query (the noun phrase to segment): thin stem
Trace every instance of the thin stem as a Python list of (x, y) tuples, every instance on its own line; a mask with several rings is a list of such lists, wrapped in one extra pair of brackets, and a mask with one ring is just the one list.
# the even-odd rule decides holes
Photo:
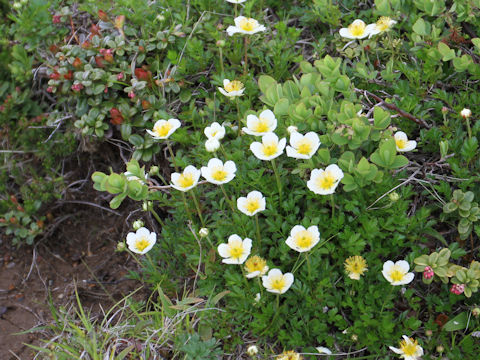
[(263, 287), (262, 283), (261, 278), (260, 276), (257, 276), (257, 280), (259, 285), (260, 291), (260, 296), (263, 297)]
[(250, 37), (246, 36), (244, 38), (244, 71), (243, 75), (246, 76), (248, 72), (248, 52), (249, 38)]
[(242, 135), (241, 134), (241, 116), (239, 104), (239, 100), (238, 97), (235, 97), (235, 101), (237, 110), (238, 124), (237, 122), (238, 127), (237, 132), (238, 130), (238, 136)]
[(257, 235), (258, 244), (258, 248), (260, 248), (261, 241), (260, 228), (259, 223), (258, 214), (255, 214), (256, 227)]
[(157, 221), (162, 227), (163, 228), (165, 227), (164, 223), (161, 219), (157, 213), (153, 208), (153, 205), (151, 209), (149, 209), (150, 211)]
[(470, 122), (469, 118), (466, 118), (467, 130), (469, 139), (471, 139), (472, 135), (470, 124)]
[(224, 66), (223, 55), (223, 51), (222, 47), (219, 47), (219, 51), (220, 63), (221, 73), (223, 77), (224, 71)]
[(334, 195), (332, 194), (330, 195), (330, 199), (332, 210), (332, 219), (334, 218), (335, 212), (335, 208)]
[(186, 212), (189, 219), (192, 224), (194, 223), (190, 213), (190, 210), (188, 206), (184, 192), (181, 192), (181, 194), (185, 209), (185, 213)]
[(199, 217), (203, 228), (204, 226), (205, 228), (205, 222), (204, 222), (200, 206), (199, 202), (193, 189), (191, 192), (191, 194), (192, 198), (195, 204), (197, 211)]
[(298, 263), (301, 256), (301, 253), (299, 252), (297, 259), (293, 267), (291, 273), (292, 271), (292, 275), (293, 274), (297, 271), (301, 264), (297, 266)]
[(280, 208), (282, 207), (282, 202), (283, 204), (282, 197), (282, 186), (274, 158), (273, 160), (272, 158), (271, 162), (274, 173), (276, 178), (277, 186), (279, 192)]
[(220, 144), (220, 149), (222, 153), (225, 157), (227, 159), (229, 158), (222, 144)]
[(305, 254), (306, 262), (307, 262), (308, 278), (310, 281), (311, 273), (311, 268), (309, 259), (308, 252), (303, 253)]
[(237, 7), (238, 5), (236, 2), (234, 5), (234, 13), (235, 19), (238, 15), (238, 11)]
[(228, 202), (226, 203), (229, 203), (231, 208), (234, 213), (235, 211), (235, 209), (233, 203), (232, 203), (230, 198), (228, 196), (222, 183), (220, 186), (223, 193), (226, 201)]
[(154, 270), (155, 270), (156, 266), (155, 266), (153, 261), (148, 253), (145, 254), (145, 255), (148, 261)]
[(393, 290), (394, 285), (391, 285), (390, 289), (383, 303), (380, 313), (380, 315), (382, 314), (387, 301), (391, 294)]
[(178, 172), (179, 172), (178, 167), (177, 168), (175, 157), (171, 146), (169, 141), (167, 141), (167, 147), (171, 156), (171, 160), (174, 165), (175, 171)]

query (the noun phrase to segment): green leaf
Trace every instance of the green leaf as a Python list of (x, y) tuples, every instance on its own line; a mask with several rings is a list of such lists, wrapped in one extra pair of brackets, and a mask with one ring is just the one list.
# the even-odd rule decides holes
[(451, 332), (452, 331), (462, 330), (466, 328), (468, 320), (468, 316), (467, 312), (462, 312), (452, 319), (447, 322), (443, 327), (443, 330)]
[(288, 112), (290, 104), (289, 100), (286, 98), (280, 98), (275, 105), (274, 109), (274, 113), (278, 116), (281, 116), (288, 115)]
[(405, 156), (401, 155), (397, 155), (393, 163), (390, 167), (392, 169), (399, 168), (405, 166), (409, 163), (408, 159)]
[(429, 34), (429, 30), (427, 29), (427, 25), (423, 19), (421, 18), (419, 18), (414, 24), (412, 28), (415, 33), (419, 35), (425, 36)]
[(144, 138), (137, 134), (134, 134), (129, 137), (129, 142), (135, 146), (138, 147), (144, 144)]
[(451, 50), (448, 45), (443, 42), (439, 42), (438, 45), (438, 49), (440, 53), (441, 53), (443, 57), (442, 60), (444, 61), (448, 61), (456, 57), (455, 52), (452, 48)]
[(270, 76), (266, 75), (261, 75), (258, 80), (258, 84), (261, 91), (265, 94), (270, 87), (277, 83), (275, 79)]
[(113, 209), (117, 209), (121, 204), (126, 197), (126, 194), (120, 194), (116, 196), (110, 201), (110, 207)]
[(391, 120), (391, 116), (390, 113), (379, 106), (374, 107), (374, 125), (375, 129), (382, 130), (386, 129), (390, 124)]

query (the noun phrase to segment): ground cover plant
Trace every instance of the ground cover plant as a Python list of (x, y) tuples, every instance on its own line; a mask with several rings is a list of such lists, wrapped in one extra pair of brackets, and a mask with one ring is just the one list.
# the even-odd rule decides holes
[[(480, 30), (478, 1), (379, 0), (366, 2), (317, 0), (311, 2), (174, 0), (150, 3), (126, 1), (35, 3), (51, 15), (51, 32), (65, 35), (43, 43), (32, 56), (46, 71), (42, 89), (53, 101), (44, 122), (57, 127), (62, 141), (73, 134), (88, 147), (103, 142), (113, 145), (121, 163), (92, 173), (93, 187), (108, 198), (110, 208), (120, 210), (133, 201), (144, 215), (127, 217), (132, 228), (118, 244), (117, 251), (128, 251), (139, 263), (139, 272), (130, 274), (151, 288), (152, 296), (143, 303), (130, 301), (130, 312), (108, 333), (109, 315), (100, 323), (91, 322), (79, 303), (78, 315), (58, 316), (51, 333), (67, 332), (37, 350), (54, 358), (169, 358), (204, 359), (245, 357), (291, 359), (324, 357), (370, 359), (475, 359), (480, 349), (479, 250), (480, 157), (478, 150), (480, 99)], [(22, 8), (36, 5), (15, 3), (11, 15), (18, 27)], [(12, 217), (19, 218), (10, 209), (2, 224), (12, 232)]]

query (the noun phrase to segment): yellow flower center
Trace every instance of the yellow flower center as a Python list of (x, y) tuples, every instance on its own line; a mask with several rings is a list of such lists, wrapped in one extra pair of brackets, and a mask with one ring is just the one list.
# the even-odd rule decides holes
[(396, 145), (399, 149), (404, 149), (406, 147), (407, 141), (408, 140), (402, 139), (395, 139)]
[(160, 137), (166, 137), (171, 129), (172, 129), (172, 125), (169, 123), (167, 122), (163, 124), (154, 128), (154, 132)]
[(284, 351), (278, 358), (278, 360), (300, 360), (301, 358), (301, 356), (297, 353), (293, 351)]
[(354, 256), (346, 259), (345, 263), (345, 267), (346, 271), (350, 273), (355, 275), (355, 278), (359, 279), (359, 276), (362, 275), (367, 270), (367, 266), (366, 262), (364, 258), (360, 256)]
[(299, 142), (297, 152), (304, 155), (308, 155), (311, 151), (312, 149), (312, 145), (311, 142), (307, 139), (304, 138)]
[(241, 29), (249, 32), (253, 30), (257, 27), (256, 21), (254, 19), (250, 18), (245, 18), (241, 20), (239, 24)]
[(348, 26), (348, 29), (351, 35), (357, 37), (357, 36), (361, 36), (364, 34), (366, 26), (364, 22), (354, 22)]
[(377, 29), (381, 31), (385, 31), (390, 28), (390, 24), (391, 20), (389, 17), (384, 17), (382, 16), (376, 23), (376, 25)]
[(135, 247), (138, 251), (142, 251), (147, 247), (150, 245), (149, 241), (146, 237), (142, 237), (138, 239), (137, 239), (135, 243)]
[(239, 81), (235, 80), (233, 81), (232, 81), (226, 85), (225, 86), (225, 90), (230, 93), (230, 92), (237, 91), (241, 91), (239, 90), (243, 89), (243, 83)]
[(329, 190), (335, 184), (336, 180), (334, 176), (330, 173), (326, 173), (326, 171), (318, 180), (318, 185), (321, 189), (325, 190)]
[(232, 246), (231, 244), (229, 249), (230, 251), (230, 257), (236, 259), (240, 258), (242, 256), (243, 252), (243, 243), (239, 242), (240, 243), (234, 243)]
[(215, 168), (212, 172), (212, 178), (217, 181), (223, 181), (225, 180), (227, 176), (227, 172), (222, 168), (224, 167), (217, 167), (219, 168)]
[(185, 174), (181, 174), (179, 178), (178, 179), (178, 184), (183, 188), (187, 188), (193, 185), (194, 183), (194, 181), (193, 174), (189, 173)]
[(311, 233), (306, 230), (303, 230), (296, 234), (295, 239), (297, 246), (301, 248), (306, 248), (310, 247), (313, 241), (313, 237), (312, 237)]
[(283, 276), (278, 276), (280, 277), (277, 277), (271, 281), (271, 285), (272, 289), (279, 291), (283, 290), (286, 284), (286, 282)]
[(255, 124), (253, 131), (254, 130), (255, 132), (262, 133), (268, 132), (269, 129), (268, 120), (264, 118), (260, 117), (258, 122), (259, 123)]
[(278, 144), (274, 142), (271, 142), (267, 144), (263, 144), (263, 152), (265, 156), (271, 156), (277, 153)]
[(390, 276), (393, 282), (397, 282), (402, 280), (404, 277), (405, 273), (402, 271), (395, 268), (392, 268), (394, 269), (390, 272)]
[(254, 198), (250, 199), (247, 199), (247, 201), (245, 207), (248, 212), (252, 213), (256, 211), (260, 207), (259, 200), (258, 198)]
[(258, 271), (262, 273), (266, 265), (266, 261), (262, 258), (256, 255), (254, 256), (249, 258), (245, 263), (245, 268), (248, 273), (252, 273)]
[(410, 356), (414, 356), (416, 354), (417, 350), (418, 343), (417, 340), (410, 338), (410, 342), (405, 341), (407, 340), (402, 340), (400, 343), (400, 350), (403, 351), (404, 355)]

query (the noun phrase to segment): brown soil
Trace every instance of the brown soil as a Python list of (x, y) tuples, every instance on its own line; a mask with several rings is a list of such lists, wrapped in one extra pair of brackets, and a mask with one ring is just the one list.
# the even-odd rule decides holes
[(0, 232), (0, 360), (33, 359), (35, 352), (25, 344), (43, 345), (41, 338), (45, 335), (38, 332), (16, 335), (16, 333), (47, 324), (51, 319), (48, 303), (49, 295), (57, 308), (75, 302), (75, 289), (77, 289), (83, 307), (98, 313), (99, 305), (105, 310), (115, 301), (139, 287), (140, 283), (127, 278), (128, 270), (134, 270), (137, 266), (126, 253), (114, 253), (116, 245), (127, 229), (126, 218), (87, 204), (63, 205), (60, 213), (51, 223), (63, 216), (65, 220), (57, 226), (48, 238), (36, 243), (35, 247), (25, 246), (19, 249), (12, 248), (8, 237)]

